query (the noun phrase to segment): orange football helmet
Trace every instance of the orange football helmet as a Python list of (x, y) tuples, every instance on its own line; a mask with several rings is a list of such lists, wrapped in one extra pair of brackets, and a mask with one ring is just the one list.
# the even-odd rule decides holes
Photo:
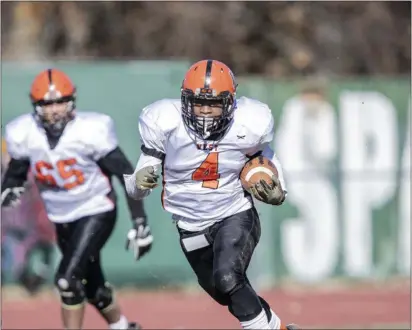
[[(34, 107), (35, 116), (38, 120), (48, 132), (54, 135), (60, 135), (67, 123), (74, 118), (74, 114), (76, 95), (76, 88), (69, 77), (63, 72), (54, 68), (45, 70), (38, 74), (31, 85), (30, 96), (31, 101)], [(51, 122), (45, 118), (44, 109), (45, 106), (53, 105), (54, 104), (66, 104), (66, 110), (63, 116)]]
[[(202, 138), (208, 138), (219, 139), (224, 135), (232, 120), (234, 110), (236, 107), (236, 91), (237, 85), (233, 74), (229, 67), (223, 63), (215, 60), (202, 60), (192, 65), (187, 72), (183, 81), (181, 90), (182, 112), (184, 122), (187, 128)], [(194, 104), (199, 104), (211, 102), (222, 104), (222, 112), (221, 116), (210, 118), (201, 117), (196, 115), (193, 108)]]

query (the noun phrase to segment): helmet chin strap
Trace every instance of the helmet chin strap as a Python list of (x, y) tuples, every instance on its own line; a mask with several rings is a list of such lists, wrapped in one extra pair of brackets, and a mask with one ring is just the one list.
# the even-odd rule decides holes
[(218, 123), (214, 120), (214, 118), (198, 116), (197, 119), (197, 123), (202, 129), (202, 137), (205, 139), (209, 138), (212, 135), (214, 123)]
[(59, 119), (54, 123), (49, 122), (44, 119), (43, 108), (40, 106), (35, 106), (35, 117), (39, 123), (43, 128), (46, 131), (47, 135), (53, 138), (57, 138), (61, 136), (67, 124), (73, 119), (75, 115), (74, 103), (72, 101), (68, 103), (66, 116)]
[(207, 127), (205, 125), (204, 129), (203, 138), (205, 139), (209, 138), (211, 134), (209, 134), (211, 133), (207, 131)]

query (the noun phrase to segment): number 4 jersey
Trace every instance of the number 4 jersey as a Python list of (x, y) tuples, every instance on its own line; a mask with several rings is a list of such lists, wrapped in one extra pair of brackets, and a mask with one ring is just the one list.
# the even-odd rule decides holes
[[(240, 172), (250, 156), (266, 149), (270, 150), (268, 144), (272, 141), (274, 126), (273, 117), (268, 106), (258, 101), (242, 97), (237, 102), (233, 123), (224, 137), (219, 142), (200, 140), (187, 130), (182, 120), (180, 100), (173, 100), (167, 99), (159, 101), (145, 108), (140, 115), (139, 126), (143, 153), (140, 158), (135, 171), (149, 165), (163, 165), (163, 181), (162, 202), (164, 209), (173, 214), (173, 218), (178, 221), (179, 227), (187, 230), (196, 231), (204, 228), (231, 215), (252, 208), (252, 198), (243, 190), (239, 178)], [(148, 194), (136, 188), (134, 176), (125, 175), (126, 185), (129, 195), (139, 199)], [(283, 176), (281, 180), (283, 186)]]
[(110, 181), (101, 171), (96, 162), (117, 147), (118, 143), (112, 119), (108, 116), (96, 113), (81, 113), (76, 114), (75, 118), (68, 123), (56, 146), (51, 148), (43, 128), (39, 125), (31, 114), (19, 116), (6, 126), (6, 139), (8, 151), (13, 159), (30, 160), (30, 168), (35, 177), (50, 220), (57, 223), (71, 222), (86, 216), (111, 210), (115, 207), (113, 202), (107, 196), (112, 189)]

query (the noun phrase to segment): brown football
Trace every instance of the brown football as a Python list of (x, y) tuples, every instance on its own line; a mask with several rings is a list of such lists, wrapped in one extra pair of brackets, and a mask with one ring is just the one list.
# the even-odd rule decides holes
[(247, 190), (257, 182), (262, 179), (266, 181), (270, 186), (272, 183), (272, 176), (278, 177), (278, 172), (275, 166), (270, 159), (263, 156), (257, 156), (246, 163), (240, 174), (240, 178), (243, 188)]

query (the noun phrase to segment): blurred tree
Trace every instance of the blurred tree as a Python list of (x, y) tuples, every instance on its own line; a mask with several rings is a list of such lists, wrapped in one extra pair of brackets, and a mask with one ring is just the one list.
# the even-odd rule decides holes
[(19, 2), (2, 2), (2, 47), (4, 59), (81, 58), (145, 58), (156, 59), (187, 58), (194, 60), (211, 57), (227, 62), (237, 74), (265, 74), (279, 76), (302, 74), (335, 74), (339, 75), (356, 74), (409, 74), (411, 57), (411, 2), (262, 2), (247, 2)]

